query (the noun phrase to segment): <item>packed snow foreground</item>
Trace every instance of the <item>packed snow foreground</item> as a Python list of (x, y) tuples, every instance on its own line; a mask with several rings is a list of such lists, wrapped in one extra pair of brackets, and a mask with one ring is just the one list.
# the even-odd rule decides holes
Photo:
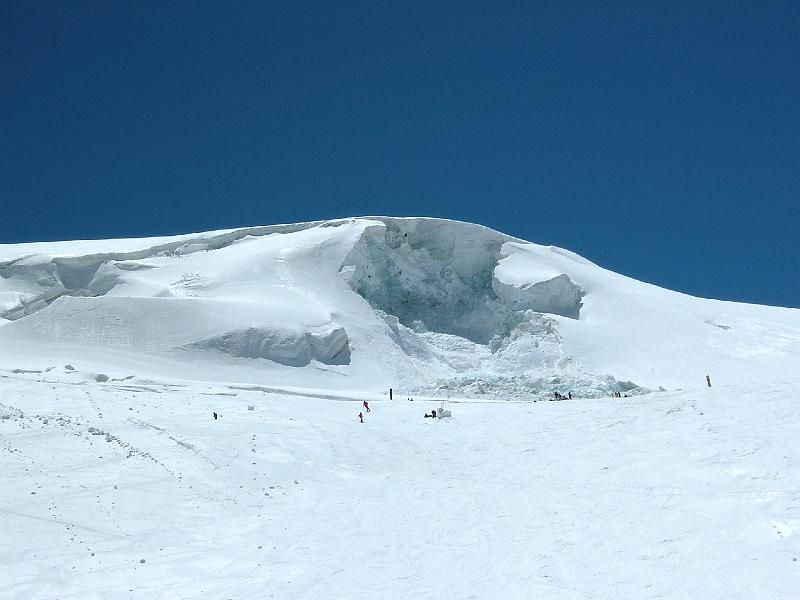
[[(0, 509), (0, 598), (194, 597), (237, 598), (795, 598), (800, 584), (800, 432), (794, 404), (800, 377), (800, 311), (693, 298), (614, 274), (566, 250), (532, 244), (476, 225), (436, 219), (375, 217), (222, 231), (165, 238), (0, 245), (0, 466), (5, 484)], [(445, 406), (453, 418), (424, 420), (423, 413)], [(359, 421), (364, 399), (373, 409)], [(557, 393), (574, 400), (548, 403)]]

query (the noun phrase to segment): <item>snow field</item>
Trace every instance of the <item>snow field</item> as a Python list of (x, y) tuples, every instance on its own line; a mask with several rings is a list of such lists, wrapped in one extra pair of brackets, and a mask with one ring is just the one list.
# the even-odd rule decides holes
[(76, 380), (56, 369), (48, 373), (0, 372), (0, 462), (5, 484), (1, 501), (0, 597), (15, 598), (411, 598), (743, 598), (795, 598), (800, 581), (800, 426), (794, 416), (794, 386), (776, 383), (762, 387), (724, 386), (619, 399), (554, 402), (447, 402), (454, 418), (440, 421), (422, 418), (439, 401), (371, 399), (363, 426), (357, 418), (364, 392), (353, 392), (354, 401), (273, 394), (223, 383)]

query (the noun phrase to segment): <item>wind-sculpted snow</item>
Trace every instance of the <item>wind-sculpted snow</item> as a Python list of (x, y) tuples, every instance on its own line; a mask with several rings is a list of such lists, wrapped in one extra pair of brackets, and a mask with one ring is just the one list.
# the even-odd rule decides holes
[[(303, 268), (295, 273), (292, 265), (308, 260), (320, 265), (314, 251), (324, 245), (335, 261), (329, 267), (330, 279), (344, 290), (348, 289), (336, 271), (351, 244), (346, 244), (338, 260), (332, 251), (327, 228), (317, 227), (294, 244), (292, 238), (300, 226), (267, 230), (268, 235), (252, 236), (240, 232), (213, 237), (212, 242), (158, 244), (148, 253), (137, 249), (133, 259), (125, 259), (123, 253), (83, 256), (28, 255), (4, 265), (2, 284), (8, 290), (4, 318), (15, 319), (4, 333), (9, 339), (35, 341), (41, 343), (105, 347), (138, 353), (186, 355), (189, 350), (204, 351), (205, 360), (224, 362), (221, 356), (266, 360), (279, 365), (298, 367), (315, 362), (326, 365), (346, 365), (350, 363), (349, 338), (344, 328), (335, 321), (323, 295), (312, 293), (315, 284), (327, 285), (325, 279), (304, 282)], [(316, 234), (316, 242), (308, 243)]]
[(608, 271), (564, 249), (532, 244), (477, 225), (437, 219), (373, 217), (239, 229), (163, 238), (0, 245), (0, 350), (62, 356), (69, 363), (77, 354), (101, 357), (108, 362), (163, 364), (189, 378), (246, 381), (296, 387), (341, 388), (357, 383), (378, 389), (463, 390), (500, 398), (547, 395), (571, 386), (588, 396), (681, 386), (705, 379), (706, 374), (737, 381), (757, 371), (789, 375), (800, 370), (800, 318), (796, 310), (743, 305), (694, 298), (645, 284)]
[(325, 330), (301, 334), (291, 331), (282, 331), (278, 328), (268, 329), (252, 328), (230, 331), (223, 334), (192, 343), (188, 347), (220, 351), (238, 357), (267, 359), (284, 365), (297, 367), (306, 366), (313, 360), (329, 365), (346, 365), (350, 363), (350, 354), (349, 341), (345, 330), (339, 326)]
[(155, 267), (137, 262), (142, 259), (182, 257), (198, 252), (222, 249), (247, 236), (290, 233), (318, 223), (310, 224), (280, 225), (162, 238), (40, 243), (0, 245), (0, 318), (13, 320), (36, 312), (60, 296), (96, 296), (106, 294), (121, 282), (118, 271), (129, 271)]

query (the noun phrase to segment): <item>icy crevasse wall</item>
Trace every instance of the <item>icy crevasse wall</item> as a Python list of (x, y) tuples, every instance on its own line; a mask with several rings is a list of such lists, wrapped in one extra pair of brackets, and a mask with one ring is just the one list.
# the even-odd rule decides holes
[(520, 286), (508, 284), (495, 277), (493, 279), (493, 289), (498, 297), (502, 301), (513, 310), (529, 310), (537, 312), (555, 314), (571, 318), (578, 319), (582, 304), (583, 290), (577, 285), (564, 273), (551, 279)]
[(488, 230), (460, 223), (422, 220), (386, 220), (383, 226), (369, 227), (346, 259), (345, 268), (349, 267), (351, 287), (375, 308), (395, 316), (406, 326), (453, 334), (481, 343), (486, 343), (501, 330), (505, 329), (505, 314), (492, 287), (492, 274), (496, 259), (506, 238)]
[(451, 221), (420, 219), (385, 219), (382, 226), (368, 227), (342, 266), (353, 289), (375, 308), (398, 318), (402, 324), (419, 331), (427, 330), (461, 336), (479, 344), (487, 344), (494, 338), (507, 336), (525, 317), (526, 310), (578, 318), (581, 305), (582, 290), (564, 274), (545, 281), (534, 281), (523, 286), (508, 284), (494, 277), (495, 267), (503, 256), (503, 244), (518, 240), (477, 225)]

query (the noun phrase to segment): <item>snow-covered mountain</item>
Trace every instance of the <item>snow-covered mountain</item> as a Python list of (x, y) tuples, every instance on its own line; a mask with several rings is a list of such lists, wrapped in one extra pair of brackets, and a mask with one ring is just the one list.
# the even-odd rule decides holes
[[(795, 394), (800, 382), (800, 311), (692, 298), (615, 274), (565, 250), (523, 242), (479, 226), (445, 220), (377, 217), (213, 232), (167, 238), (4, 245), (0, 256), (0, 599), (199, 598), (501, 600), (795, 599), (800, 585), (800, 429)], [(571, 402), (541, 402), (556, 391), (574, 393)], [(446, 418), (425, 418), (442, 407), (453, 414)]]
[(576, 389), (584, 395), (702, 386), (708, 373), (721, 382), (742, 382), (768, 372), (772, 378), (790, 378), (800, 372), (800, 311), (695, 298), (642, 283), (604, 269), (569, 251), (525, 242), (474, 224), (437, 219), (372, 217), (222, 231), (162, 238), (0, 245), (0, 351), (71, 362), (128, 375), (137, 373), (137, 364), (177, 377), (331, 389), (397, 389), (431, 393), (526, 397)]

